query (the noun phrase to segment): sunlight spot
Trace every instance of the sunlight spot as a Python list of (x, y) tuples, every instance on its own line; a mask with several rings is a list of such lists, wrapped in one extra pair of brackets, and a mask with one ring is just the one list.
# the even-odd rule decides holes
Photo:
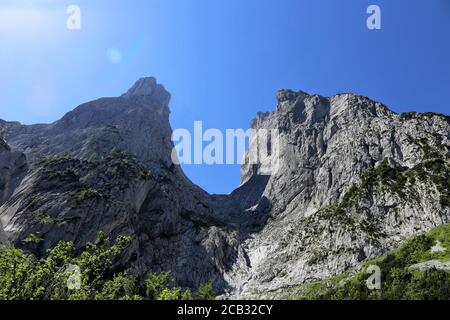
[(34, 8), (30, 6), (0, 6), (0, 31), (7, 32), (35, 33), (39, 31), (49, 31), (58, 26), (59, 20), (57, 11), (46, 8)]
[(107, 51), (107, 55), (108, 59), (110, 62), (115, 64), (120, 63), (122, 59), (122, 55), (120, 51), (118, 49), (114, 48), (109, 48)]

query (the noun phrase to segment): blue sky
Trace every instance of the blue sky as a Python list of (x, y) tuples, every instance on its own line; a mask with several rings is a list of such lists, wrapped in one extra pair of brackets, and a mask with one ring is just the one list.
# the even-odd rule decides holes
[[(129, 1), (107, 0), (0, 0), (0, 118), (28, 123), (52, 122), (83, 102), (104, 96), (117, 96), (126, 91), (140, 76), (154, 76), (173, 94), (171, 122), (173, 128), (193, 128), (193, 120), (202, 120), (205, 128), (247, 128), (256, 112), (274, 110), (275, 94), (278, 89), (289, 88), (327, 95), (343, 92), (355, 92), (383, 102), (395, 111), (430, 111), (449, 114), (450, 70), (450, 1), (446, 0), (302, 0), (139, 0)], [(208, 166), (191, 165), (184, 168), (188, 176), (195, 182), (212, 193), (228, 193), (239, 184), (239, 166), (222, 165)], [(82, 28), (78, 32), (66, 29), (66, 7), (70, 4), (79, 5), (82, 11)], [(371, 31), (366, 28), (366, 9), (371, 4), (380, 5), (382, 12), (382, 30)]]

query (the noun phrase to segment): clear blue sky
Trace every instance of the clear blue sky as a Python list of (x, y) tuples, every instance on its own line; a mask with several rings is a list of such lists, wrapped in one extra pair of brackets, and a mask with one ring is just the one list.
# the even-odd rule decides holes
[[(276, 91), (281, 88), (301, 89), (308, 92), (330, 95), (340, 92), (354, 92), (382, 101), (395, 111), (430, 111), (448, 114), (450, 86), (450, 1), (446, 0), (244, 0), (137, 0), (129, 1), (107, 0), (0, 0), (0, 118), (28, 123), (52, 122), (81, 103), (98, 97), (120, 95), (140, 76), (155, 76), (173, 94), (171, 122), (173, 128), (193, 128), (193, 120), (202, 120), (206, 128), (246, 128), (256, 112), (274, 110)], [(239, 183), (239, 166), (208, 166), (185, 166), (188, 177), (212, 193), (228, 193)], [(73, 3), (79, 5), (82, 11), (82, 28), (79, 32), (66, 30), (66, 6)], [(369, 31), (366, 27), (366, 9), (372, 3), (382, 8), (382, 31)]]

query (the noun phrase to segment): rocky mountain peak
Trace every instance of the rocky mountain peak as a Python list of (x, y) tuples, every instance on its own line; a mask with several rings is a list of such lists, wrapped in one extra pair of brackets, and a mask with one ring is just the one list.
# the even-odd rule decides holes
[[(450, 123), (447, 116), (415, 113), (397, 115), (378, 102), (351, 93), (327, 97), (288, 90), (278, 91), (276, 108), (273, 112), (259, 113), (251, 125), (262, 137), (250, 144), (242, 170), (242, 185), (230, 195), (210, 195), (190, 182), (171, 160), (172, 142), (168, 111), (170, 95), (154, 78), (142, 78), (121, 97), (101, 99), (86, 103), (52, 124), (27, 126), (0, 120), (0, 129), (8, 145), (0, 139), (0, 207), (0, 239), (34, 252), (44, 252), (61, 240), (73, 241), (78, 249), (93, 240), (99, 228), (112, 238), (128, 234), (134, 239), (121, 262), (132, 273), (143, 276), (149, 272), (171, 271), (178, 286), (195, 287), (211, 279), (220, 293), (243, 298), (281, 298), (290, 290), (315, 280), (337, 275), (356, 267), (366, 259), (374, 258), (399, 245), (404, 240), (450, 221)], [(38, 242), (24, 242), (30, 235), (39, 236)], [(277, 134), (268, 138), (263, 134), (273, 131)]]
[(290, 89), (282, 89), (277, 92), (277, 99), (279, 103), (287, 101), (294, 101), (300, 98), (301, 99), (303, 99), (307, 97), (308, 95), (309, 94), (305, 92), (300, 90), (301, 91), (297, 91), (297, 92)]
[(126, 93), (122, 95), (123, 98), (144, 97), (151, 97), (157, 103), (161, 105), (166, 106), (169, 104), (171, 96), (165, 89), (161, 84), (158, 84), (156, 78), (152, 77), (143, 77), (138, 80)]
[(31, 126), (17, 124), (12, 122), (0, 121), (0, 132), (11, 147), (26, 154), (29, 161), (34, 162), (44, 157), (68, 154), (83, 159), (102, 158), (109, 154), (112, 149), (119, 149), (135, 156), (148, 167), (156, 171), (160, 170), (161, 162), (165, 166), (171, 166), (171, 151), (173, 146), (171, 140), (171, 129), (169, 121), (170, 111), (168, 105), (171, 95), (152, 77), (140, 78), (124, 95), (118, 97), (102, 98), (82, 104), (69, 112), (62, 118), (51, 124), (29, 125)]

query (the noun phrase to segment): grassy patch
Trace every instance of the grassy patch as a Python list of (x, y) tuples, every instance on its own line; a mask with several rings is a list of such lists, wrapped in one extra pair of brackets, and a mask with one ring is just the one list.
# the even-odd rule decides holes
[(91, 188), (87, 189), (82, 189), (77, 192), (75, 196), (75, 199), (77, 203), (81, 203), (88, 200), (89, 199), (98, 199), (102, 198), (102, 194), (98, 190)]
[(42, 242), (43, 240), (39, 233), (35, 233), (31, 234), (26, 238), (23, 241), (24, 243), (29, 244), (38, 244)]
[(399, 116), (401, 121), (422, 120), (427, 120), (431, 119), (435, 117), (439, 117), (443, 119), (447, 122), (450, 123), (450, 116), (445, 115), (443, 114), (428, 112), (423, 113), (415, 112), (405, 112), (407, 113), (403, 113)]
[[(287, 298), (294, 299), (328, 299), (333, 300), (350, 299), (354, 300), (365, 299), (440, 299), (446, 300), (450, 299), (450, 272), (434, 269), (423, 271), (411, 270), (410, 266), (414, 264), (435, 259), (445, 262), (450, 260), (450, 224), (438, 227), (427, 233), (414, 238), (404, 244), (397, 249), (392, 251), (381, 257), (366, 262), (363, 266), (364, 271), (352, 276), (345, 274), (327, 279), (315, 281), (300, 287), (297, 293)], [(365, 272), (370, 265), (378, 266), (381, 271), (381, 290), (369, 290), (365, 281), (372, 275)], [(431, 248), (439, 241), (446, 251), (442, 252), (431, 253)]]

